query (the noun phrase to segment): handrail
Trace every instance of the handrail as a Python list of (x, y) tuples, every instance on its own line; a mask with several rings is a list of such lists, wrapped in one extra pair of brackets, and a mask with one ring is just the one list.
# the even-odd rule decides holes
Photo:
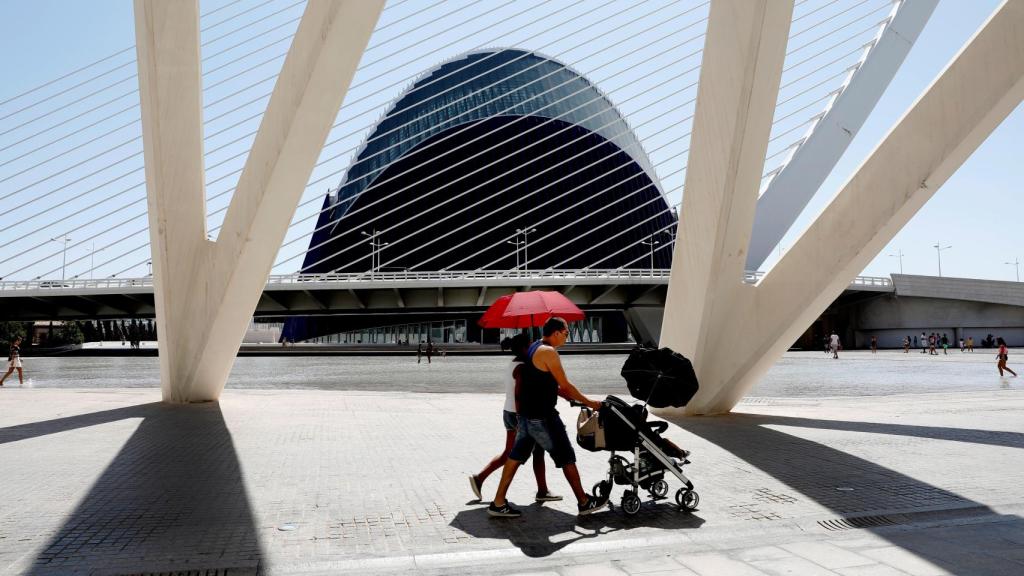
[[(461, 271), (380, 271), (353, 273), (294, 274), (272, 275), (268, 277), (267, 286), (312, 283), (355, 283), (378, 282), (483, 280), (518, 279), (529, 280), (601, 278), (610, 280), (629, 279), (669, 279), (672, 269), (547, 269), (543, 270), (483, 270)], [(125, 289), (152, 288), (154, 278), (147, 276), (141, 278), (61, 279), (0, 281), (0, 292), (45, 289), (61, 290), (92, 289)], [(850, 285), (888, 287), (892, 286), (891, 278), (859, 276)], [(755, 283), (765, 275), (762, 271), (746, 271), (744, 275), (744, 282)]]

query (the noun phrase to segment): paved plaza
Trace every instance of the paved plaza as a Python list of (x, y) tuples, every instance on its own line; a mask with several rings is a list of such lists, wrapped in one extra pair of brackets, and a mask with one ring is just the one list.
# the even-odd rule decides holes
[[(520, 520), (490, 519), (465, 480), (502, 447), (501, 395), (303, 390), (227, 390), (219, 403), (187, 406), (162, 405), (156, 389), (0, 389), (0, 487), (0, 574), (151, 573), (174, 570), (200, 574), (331, 574), (335, 573), (520, 574), (1017, 574), (1024, 573), (1024, 395), (1018, 380), (994, 380), (989, 391), (826, 398), (750, 398), (728, 417), (674, 419), (666, 436), (693, 452), (687, 471), (701, 496), (700, 508), (690, 516), (666, 501), (647, 502), (635, 518), (616, 508), (578, 519), (565, 479), (549, 464), (550, 487), (568, 500), (542, 505), (532, 503), (534, 483), (530, 469), (520, 470), (509, 499), (525, 511)], [(607, 453), (578, 452), (584, 484), (590, 486), (606, 468)], [(577, 411), (561, 405), (562, 418), (572, 427)], [(485, 499), (494, 494), (496, 475), (483, 485)]]

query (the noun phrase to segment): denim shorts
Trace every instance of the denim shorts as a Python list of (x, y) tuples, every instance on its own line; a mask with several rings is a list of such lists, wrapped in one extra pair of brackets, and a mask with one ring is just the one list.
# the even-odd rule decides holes
[(503, 410), (503, 423), (506, 431), (515, 431), (518, 426), (518, 416), (516, 413), (505, 410)]
[(559, 468), (575, 463), (575, 453), (567, 435), (565, 426), (556, 412), (544, 419), (532, 419), (522, 418), (517, 433), (513, 446), (509, 454), (509, 458), (521, 462), (527, 459), (536, 446), (539, 446), (550, 455), (555, 464)]

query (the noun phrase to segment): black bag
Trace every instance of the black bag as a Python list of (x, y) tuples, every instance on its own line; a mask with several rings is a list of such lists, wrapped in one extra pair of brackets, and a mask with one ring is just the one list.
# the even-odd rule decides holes
[(633, 397), (657, 408), (685, 406), (699, 389), (697, 378), (691, 362), (683, 356), (666, 347), (660, 349), (637, 347), (632, 350), (622, 368), (621, 375), (626, 380), (628, 389)]

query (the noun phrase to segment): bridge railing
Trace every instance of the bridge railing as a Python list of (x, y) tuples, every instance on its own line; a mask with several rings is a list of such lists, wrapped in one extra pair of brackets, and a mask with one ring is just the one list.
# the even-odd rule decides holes
[[(517, 279), (533, 281), (543, 281), (547, 279), (607, 279), (612, 281), (644, 278), (668, 280), (671, 269), (550, 269), (546, 270), (484, 270), (462, 271), (381, 271), (354, 273), (294, 274), (272, 275), (268, 278), (267, 285), (288, 285), (306, 283), (353, 283), (405, 281), (439, 281)], [(111, 290), (150, 288), (154, 285), (151, 276), (137, 278), (119, 278), (47, 280), (38, 279), (34, 280), (0, 281), (0, 292), (6, 292), (45, 289), (61, 289), (70, 291), (86, 289), (102, 289)], [(851, 282), (851, 286), (888, 288), (893, 285), (889, 277), (858, 276)], [(748, 283), (755, 283), (765, 275), (762, 271), (746, 271), (743, 280)]]

